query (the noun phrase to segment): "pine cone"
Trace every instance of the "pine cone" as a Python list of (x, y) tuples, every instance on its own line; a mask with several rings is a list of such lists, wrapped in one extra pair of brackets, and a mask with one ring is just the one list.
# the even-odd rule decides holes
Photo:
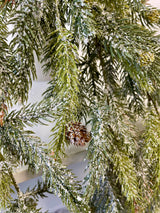
[(87, 130), (85, 126), (78, 122), (75, 123), (71, 122), (68, 126), (67, 128), (66, 126), (66, 137), (68, 141), (72, 144), (79, 146), (83, 146), (91, 140), (91, 136), (89, 132)]

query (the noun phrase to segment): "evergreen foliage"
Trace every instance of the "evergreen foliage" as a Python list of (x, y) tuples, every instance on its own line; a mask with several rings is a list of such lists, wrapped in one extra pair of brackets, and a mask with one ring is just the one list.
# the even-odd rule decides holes
[[(36, 207), (39, 196), (43, 197), (45, 192), (57, 194), (71, 212), (96, 213), (106, 212), (111, 213), (143, 213), (158, 212), (160, 208), (160, 119), (160, 50), (159, 35), (155, 34), (160, 24), (160, 13), (157, 9), (145, 4), (143, 0), (28, 0), (0, 0), (0, 7), (0, 153), (0, 207), (7, 212), (42, 212)], [(88, 174), (85, 179), (84, 187), (75, 178), (74, 174), (63, 166), (62, 161), (65, 154), (65, 148), (68, 144), (66, 137), (67, 126), (72, 122), (81, 122), (82, 120), (91, 125), (91, 133), (92, 137), (87, 151), (88, 161)], [(32, 83), (36, 78), (35, 55), (43, 63), (44, 73), (49, 73), (51, 78), (42, 102), (25, 106)], [(22, 193), (14, 177), (13, 173), (19, 165), (27, 165), (32, 172), (42, 172), (43, 182), (38, 182), (34, 188)], [(32, 131), (27, 131), (27, 126), (39, 124), (45, 124), (47, 120), (55, 123), (51, 131), (51, 143), (42, 142)], [(14, 111), (9, 108), (20, 100), (25, 105), (20, 110)], [(144, 129), (142, 134), (138, 134), (136, 123), (139, 119), (143, 120)], [(17, 193), (17, 199), (12, 198), (12, 193)], [(55, 153), (54, 157), (49, 154), (53, 151)], [(9, 35), (10, 41), (7, 40)]]

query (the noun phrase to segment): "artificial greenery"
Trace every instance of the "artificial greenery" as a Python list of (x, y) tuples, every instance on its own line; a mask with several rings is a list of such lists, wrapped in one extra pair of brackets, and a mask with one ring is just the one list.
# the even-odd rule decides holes
[[(159, 36), (156, 32), (160, 24), (160, 13), (158, 9), (152, 7), (141, 0), (23, 0), (0, 0), (0, 7), (0, 139), (0, 206), (6, 212), (42, 212), (37, 207), (39, 196), (45, 196), (45, 192), (58, 194), (64, 203), (71, 212), (114, 213), (155, 213), (159, 211), (160, 197), (160, 114), (159, 108), (160, 104), (160, 50)], [(68, 144), (66, 137), (67, 126), (72, 122), (83, 122), (91, 127), (91, 139), (87, 150), (88, 166), (88, 174), (85, 179), (84, 186), (76, 180), (74, 174), (63, 166), (62, 162), (65, 154), (65, 148)], [(26, 106), (29, 91), (36, 77), (35, 60), (35, 54), (43, 66), (44, 74), (49, 73), (51, 79), (47, 89), (44, 93), (42, 102)], [(13, 175), (16, 168), (22, 165), (28, 165), (28, 168), (34, 172), (42, 172), (43, 182), (38, 182), (34, 188), (22, 193)], [(45, 125), (46, 121), (54, 123), (51, 133), (51, 140), (49, 144), (43, 142), (32, 132), (27, 130), (27, 126), (31, 126), (39, 123)], [(9, 108), (20, 100), (24, 105), (20, 110), (14, 111)], [(138, 131), (136, 124), (141, 119), (143, 123), (143, 132)], [(16, 200), (12, 198), (12, 192), (17, 194)], [(54, 157), (49, 153), (54, 152)]]

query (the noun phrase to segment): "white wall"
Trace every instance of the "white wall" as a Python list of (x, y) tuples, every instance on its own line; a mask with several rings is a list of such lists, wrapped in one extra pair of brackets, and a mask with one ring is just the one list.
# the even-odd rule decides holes
[(150, 0), (146, 2), (150, 4), (151, 4), (151, 5), (156, 7), (160, 9), (160, 0)]

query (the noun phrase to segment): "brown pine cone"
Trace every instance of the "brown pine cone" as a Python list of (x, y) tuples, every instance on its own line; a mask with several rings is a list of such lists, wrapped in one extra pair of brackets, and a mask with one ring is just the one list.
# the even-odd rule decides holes
[(72, 121), (68, 126), (67, 128), (66, 126), (66, 137), (68, 141), (72, 144), (79, 146), (83, 146), (91, 140), (91, 136), (89, 132), (87, 131), (86, 127), (79, 122), (73, 123)]

